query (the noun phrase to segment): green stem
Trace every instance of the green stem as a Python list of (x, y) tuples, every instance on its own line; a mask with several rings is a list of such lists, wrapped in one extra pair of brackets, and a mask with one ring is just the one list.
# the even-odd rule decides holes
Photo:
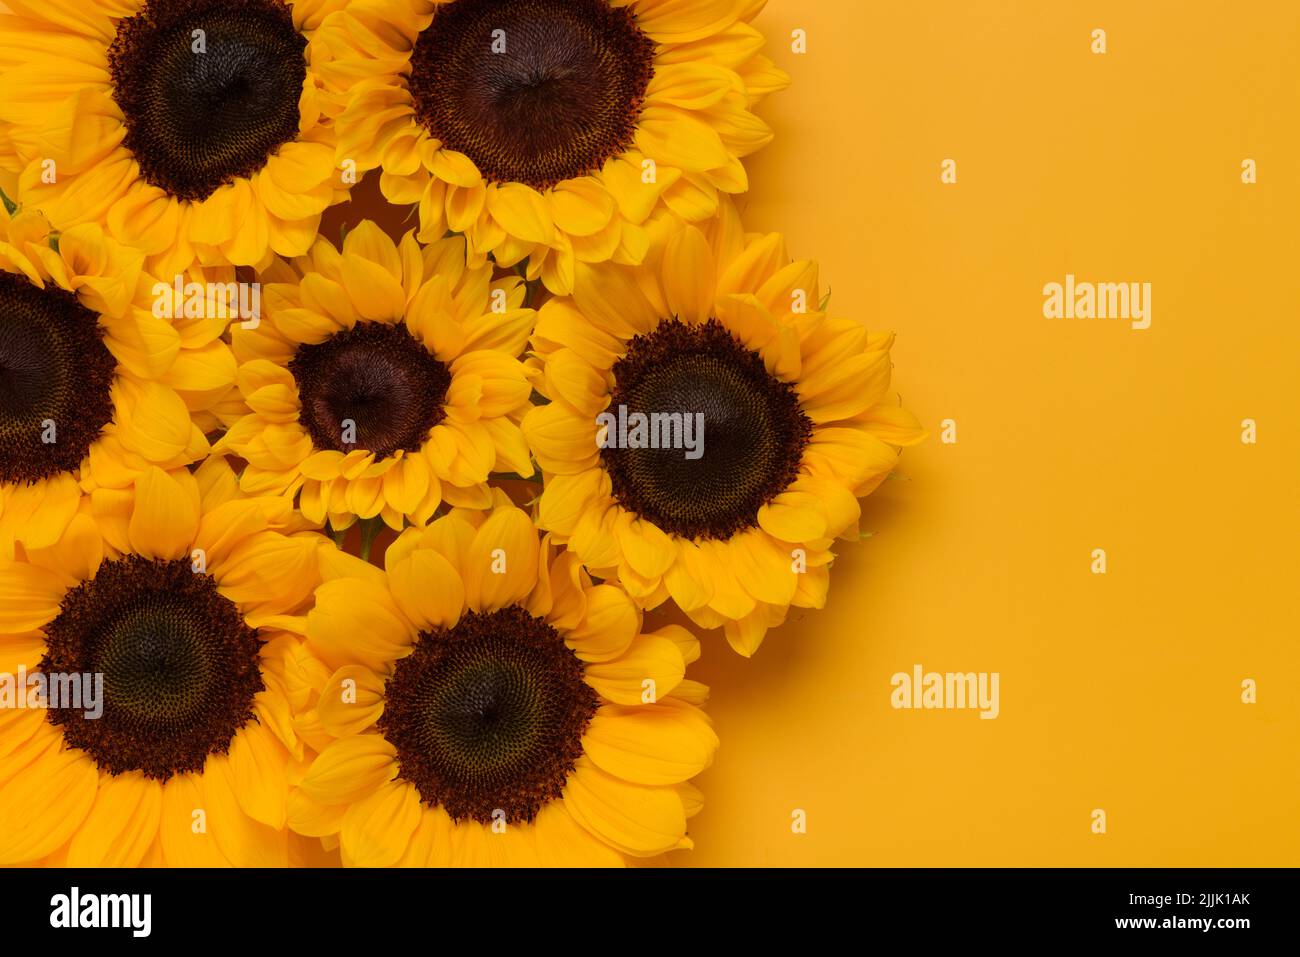
[(360, 521), (361, 531), (360, 556), (363, 561), (369, 561), (372, 547), (383, 526), (383, 521), (379, 517)]

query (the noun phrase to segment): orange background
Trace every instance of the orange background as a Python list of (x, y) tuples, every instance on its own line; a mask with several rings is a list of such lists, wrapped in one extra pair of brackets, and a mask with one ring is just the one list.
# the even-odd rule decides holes
[[(693, 676), (710, 683), (722, 750), (701, 781), (706, 809), (690, 823), (697, 850), (672, 857), (678, 865), (1300, 865), (1300, 628), (1297, 620), (1300, 332), (1300, 4), (1293, 2), (1115, 2), (772, 0), (757, 24), (795, 84), (763, 107), (778, 139), (751, 162), (752, 193), (741, 201), (751, 230), (784, 230), (794, 256), (819, 259), (833, 312), (896, 331), (895, 388), (933, 434), (863, 508), (867, 542), (840, 550), (826, 611), (797, 614), (747, 662), (711, 634)], [(1083, 281), (1152, 282), (1153, 327), (1043, 318), (1042, 287), (1070, 272)], [(890, 676), (920, 663), (928, 670), (1000, 672), (1001, 717), (981, 721), (973, 711), (892, 710)], [(1092, 549), (1107, 549), (1108, 574), (1090, 573)], [(958, 183), (940, 184), (942, 159), (957, 160)], [(1241, 443), (1241, 420), (1258, 421), (1258, 444)], [(1090, 53), (1092, 29), (1106, 29), (1108, 53)], [(1242, 159), (1257, 160), (1258, 184), (1241, 183)], [(1242, 679), (1258, 682), (1258, 704), (1241, 703)], [(938, 441), (943, 419), (957, 421), (957, 444)], [(792, 809), (807, 810), (808, 833), (791, 833)], [(808, 31), (807, 54), (790, 52), (794, 28)], [(1091, 833), (1092, 809), (1106, 809), (1107, 834)]]

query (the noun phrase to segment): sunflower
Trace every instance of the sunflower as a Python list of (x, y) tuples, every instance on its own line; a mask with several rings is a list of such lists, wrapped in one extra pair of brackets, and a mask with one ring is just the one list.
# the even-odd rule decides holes
[(315, 236), (323, 209), (347, 195), (343, 179), (334, 166), (334, 139), (321, 114), (315, 64), (329, 56), (313, 42), (317, 29), (338, 0), (15, 0), (0, 17), (0, 121), (10, 125), (0, 152), (0, 167), (18, 175), (28, 202), (43, 209), (59, 229), (94, 222), (105, 225), (116, 238), (145, 252), (155, 272), (169, 279), (196, 260), (206, 264), (261, 265), (274, 252), (288, 257), (304, 253)]
[(892, 334), (869, 332), (852, 320), (830, 318), (821, 310), (816, 263), (790, 261), (781, 235), (745, 235), (729, 202), (706, 230), (659, 221), (644, 266), (580, 265), (574, 298), (550, 300), (540, 311), (533, 344), (538, 390), (551, 400), (526, 415), (523, 431), (544, 473), (545, 487), (538, 503), (539, 525), (570, 546), (597, 575), (616, 578), (646, 608), (672, 598), (701, 628), (723, 627), (730, 644), (744, 656), (755, 652), (768, 628), (782, 622), (790, 606), (821, 608), (825, 600), (834, 538), (857, 539), (858, 498), (871, 492), (895, 467), (898, 449), (925, 437), (915, 418), (889, 398)]
[(621, 588), (592, 582), (573, 556), (538, 538), (532, 521), (497, 490), (491, 512), (456, 509), (422, 529), (407, 529), (386, 552), (386, 572), (351, 558), (336, 558), (308, 615), (306, 649), (318, 658), (309, 708), (299, 713), (299, 731), (319, 754), (289, 798), (289, 826), (303, 834), (338, 840), (346, 866), (612, 866), (690, 846), (685, 820), (700, 808), (700, 795), (688, 780), (710, 764), (718, 740), (700, 708), (707, 689), (683, 677), (686, 665), (699, 656), (698, 642), (680, 625), (643, 634), (641, 613)]
[[(53, 545), (76, 512), (81, 491), (125, 488), (148, 467), (177, 468), (202, 459), (210, 448), (202, 430), (219, 424), (218, 405), (234, 388), (235, 362), (229, 347), (219, 340), (231, 316), (225, 284), (198, 286), (205, 294), (187, 319), (171, 283), (159, 284), (143, 270), (142, 255), (109, 239), (98, 225), (86, 224), (55, 234), (41, 213), (15, 206), (0, 193), (0, 451), (0, 557), (11, 557), (16, 540), (36, 549)], [(193, 271), (186, 276), (198, 281), (222, 278), (220, 271)]]
[(449, 230), (467, 234), (470, 254), (509, 266), (526, 261), (529, 280), (540, 278), (554, 294), (571, 293), (576, 262), (639, 262), (648, 248), (643, 224), (656, 208), (668, 208), (691, 222), (714, 214), (720, 194), (745, 191), (748, 181), (741, 159), (770, 142), (772, 131), (751, 110), (762, 97), (787, 85), (789, 79), (759, 52), (764, 38), (749, 24), (766, 0), (453, 0), (356, 0), (324, 27), (333, 53), (322, 73), (337, 105), (338, 161), (364, 170), (382, 167), (381, 189), (393, 204), (419, 204), (421, 240), (437, 238)]
[(440, 503), (483, 507), (489, 502), (488, 473), (499, 469), (529, 476), (534, 469), (518, 424), (529, 405), (531, 386), (521, 360), (536, 313), (522, 306), (527, 289), (517, 275), (494, 281), (490, 264), (467, 269), (463, 237), (451, 237), (421, 249), (409, 231), (398, 245), (368, 220), (346, 235), (341, 253), (322, 238), (305, 257), (267, 272), (264, 320), (255, 328), (236, 327), (231, 337), (240, 365), (236, 380), (249, 410), (216, 445), (248, 460), (240, 482), (246, 493), (296, 496), (306, 517), (341, 531), (357, 519), (379, 516), (396, 531), (407, 521), (425, 524)]
[[(150, 469), (125, 493), (101, 490), (83, 497), (62, 535), (47, 547), (20, 549), (14, 560), (0, 560), (0, 671), (7, 682), (38, 673), (49, 683), (44, 704), (0, 708), (0, 864), (95, 866), (272, 866), (291, 859), (285, 808), (294, 761), (304, 757), (283, 679), (286, 658), (299, 643), (306, 609), (319, 579), (318, 551), (333, 544), (309, 530), (283, 499), (243, 499), (225, 462), (214, 456), (196, 471)], [(75, 675), (81, 678), (77, 696), (52, 696)]]

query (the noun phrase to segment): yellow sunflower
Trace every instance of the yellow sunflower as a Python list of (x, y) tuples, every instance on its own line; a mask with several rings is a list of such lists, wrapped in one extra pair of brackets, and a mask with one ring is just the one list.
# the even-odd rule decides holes
[(527, 289), (517, 275), (494, 281), (492, 266), (466, 267), (463, 237), (451, 237), (421, 249), (410, 232), (397, 244), (367, 220), (346, 236), (341, 253), (325, 240), (318, 240), (308, 256), (266, 272), (264, 320), (255, 328), (235, 327), (232, 336), (239, 367), (237, 382), (249, 410), (216, 445), (248, 460), (240, 481), (245, 492), (296, 496), (306, 517), (342, 530), (359, 518), (381, 517), (393, 529), (427, 522), (440, 503), (481, 507), (489, 503), (488, 474), (497, 470), (533, 475), (533, 467), (518, 424), (529, 406), (531, 387), (521, 360), (536, 313), (522, 306)]
[(324, 26), (333, 60), (321, 71), (337, 103), (338, 161), (363, 170), (382, 167), (381, 189), (394, 204), (419, 204), (421, 240), (439, 238), (448, 230), (467, 234), (470, 254), (509, 266), (526, 261), (529, 280), (540, 278), (557, 295), (571, 292), (576, 262), (640, 262), (648, 247), (644, 223), (656, 208), (667, 208), (691, 222), (714, 214), (720, 194), (744, 192), (748, 181), (741, 159), (770, 142), (772, 131), (751, 110), (762, 97), (787, 85), (789, 78), (760, 53), (764, 38), (750, 23), (766, 0), (354, 0)]
[(858, 502), (894, 469), (898, 449), (925, 437), (916, 420), (889, 394), (892, 334), (869, 332), (853, 320), (829, 318), (822, 310), (815, 262), (791, 262), (780, 235), (745, 235), (730, 203), (706, 230), (659, 221), (644, 266), (580, 265), (574, 298), (550, 300), (539, 312), (533, 362), (541, 369), (536, 388), (552, 401), (529, 412), (522, 425), (546, 480), (538, 506), (539, 523), (602, 577), (615, 577), (646, 608), (671, 598), (702, 628), (722, 627), (735, 650), (749, 656), (790, 608), (824, 605), (834, 538), (857, 538)]
[(94, 866), (275, 866), (291, 860), (285, 808), (294, 762), (304, 758), (283, 676), (286, 657), (297, 644), (319, 574), (318, 550), (329, 541), (310, 531), (282, 498), (241, 498), (233, 474), (220, 458), (212, 458), (195, 472), (150, 468), (131, 491), (100, 490), (83, 498), (61, 537), (46, 547), (20, 549), (13, 560), (0, 560), (0, 695), (9, 695), (0, 713), (0, 864)]
[(710, 764), (718, 739), (699, 707), (708, 691), (682, 675), (699, 653), (698, 642), (680, 625), (643, 634), (641, 613), (621, 588), (593, 582), (573, 557), (539, 538), (530, 518), (497, 491), (491, 513), (457, 509), (422, 529), (407, 529), (387, 551), (385, 572), (354, 559), (336, 558), (308, 616), (306, 649), (318, 658), (310, 706), (299, 714), (299, 732), (319, 754), (289, 798), (289, 822), (295, 831), (339, 841), (345, 866), (615, 866), (690, 845), (685, 822), (702, 804), (689, 779)]
[(12, 0), (0, 18), (0, 121), (10, 125), (0, 152), (0, 167), (17, 174), (28, 203), (42, 209), (59, 229), (95, 222), (150, 257), (150, 269), (169, 279), (192, 263), (261, 265), (273, 252), (290, 257), (304, 253), (315, 236), (323, 209), (346, 195), (344, 180), (334, 166), (334, 139), (322, 117), (315, 65), (328, 56), (312, 40), (324, 17), (343, 0)]
[(188, 317), (172, 283), (158, 283), (142, 269), (142, 255), (109, 239), (98, 225), (84, 224), (55, 234), (41, 213), (14, 206), (0, 193), (0, 407), (0, 557), (11, 557), (16, 540), (38, 549), (55, 543), (77, 509), (80, 492), (100, 488), (123, 489), (151, 465), (170, 470), (202, 459), (210, 448), (202, 430), (218, 424), (217, 405), (234, 388), (235, 360), (220, 338), (229, 321), (225, 285), (205, 282), (219, 272), (187, 272), (203, 293)]

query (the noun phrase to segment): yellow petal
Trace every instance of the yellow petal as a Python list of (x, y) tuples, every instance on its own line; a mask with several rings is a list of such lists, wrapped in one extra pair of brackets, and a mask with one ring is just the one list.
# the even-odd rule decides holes
[(402, 263), (396, 246), (391, 238), (371, 220), (365, 220), (349, 231), (344, 241), (342, 250), (345, 264), (349, 257), (363, 258), (381, 267), (400, 282), (403, 275)]
[(168, 473), (152, 464), (135, 484), (135, 507), (131, 510), (130, 537), (134, 552), (147, 558), (181, 558), (190, 553), (190, 545), (199, 529), (199, 487), (193, 476), (184, 471)]
[[(284, 612), (297, 607), (308, 596), (319, 580), (318, 536), (308, 534), (288, 536), (274, 530), (256, 533), (233, 547), (228, 560), (222, 562), (219, 568), (210, 568), (217, 579), (222, 594), (238, 603), (256, 606), (256, 611), (265, 614)], [(253, 616), (250, 609), (249, 618), (253, 624)]]
[(152, 462), (166, 464), (178, 457), (189, 445), (193, 428), (188, 409), (174, 391), (158, 383), (148, 382), (123, 387), (120, 392), (121, 400), (117, 404), (120, 428), (117, 433), (124, 447)]
[(673, 236), (665, 250), (662, 268), (662, 280), (670, 309), (676, 317), (690, 323), (705, 322), (713, 313), (715, 265), (712, 253), (704, 236), (696, 227), (689, 226)]
[(58, 615), (61, 601), (72, 581), (40, 566), (0, 559), (0, 633), (21, 633), (34, 630), (50, 622)]
[(599, 458), (599, 447), (597, 443), (597, 425), (594, 417), (584, 416), (565, 402), (557, 401), (530, 410), (525, 416), (521, 425), (524, 437), (544, 470), (564, 475), (571, 475), (585, 471), (595, 466)]
[(586, 757), (578, 761), (575, 770), (568, 779), (564, 792), (566, 807), (583, 827), (625, 853), (634, 856), (651, 856), (677, 847), (685, 836), (686, 822), (683, 804), (674, 789), (640, 785), (620, 779), (599, 769)]
[(383, 712), (384, 700), (384, 681), (379, 674), (362, 665), (347, 665), (335, 671), (322, 690), (316, 707), (321, 724), (327, 732), (336, 737), (341, 738), (359, 734), (373, 724)]
[(408, 619), (421, 631), (454, 626), (465, 606), (465, 587), (458, 572), (443, 555), (431, 548), (420, 548), (411, 552), (409, 556), (388, 566), (389, 582), (393, 597)]
[(678, 549), (672, 538), (652, 523), (641, 519), (628, 512), (621, 512), (615, 526), (620, 547), (627, 562), (638, 574), (646, 578), (658, 578), (665, 573), (677, 557)]
[(489, 188), (487, 196), (487, 209), (494, 219), (511, 235), (526, 242), (548, 244), (554, 241), (554, 220), (543, 196), (532, 188), (522, 184), (512, 183)]
[(316, 590), (316, 602), (307, 619), (308, 641), (326, 662), (335, 667), (350, 663), (364, 664), (377, 671), (406, 652), (415, 633), (401, 614), (384, 585), (362, 579), (344, 578), (326, 582)]
[(286, 797), (288, 789), (287, 769), (289, 753), (269, 728), (258, 722), (251, 722), (235, 734), (229, 748), (229, 761), (240, 806), (247, 815), (267, 826), (278, 830), (284, 827), (286, 818)]
[(0, 830), (0, 865), (24, 863), (44, 857), (63, 845), (79, 828), (94, 804), (99, 773), (93, 760), (81, 750), (62, 750), (44, 754), (29, 767), (6, 782), (0, 790), (0, 819), (6, 823)]
[(463, 153), (443, 148), (432, 156), (431, 172), (440, 179), (449, 184), (467, 189), (477, 186), (482, 182), (482, 176), (472, 160)]
[(733, 0), (642, 0), (637, 9), (638, 26), (660, 42), (683, 43), (698, 40), (716, 33), (735, 22), (742, 6)]
[(634, 639), (628, 649), (617, 658), (606, 662), (592, 662), (585, 666), (586, 681), (603, 696), (613, 702), (625, 705), (636, 705), (655, 702), (670, 694), (681, 681), (685, 673), (685, 662), (678, 646), (666, 638), (643, 635)]
[(821, 538), (827, 534), (826, 514), (820, 501), (812, 493), (792, 489), (779, 494), (771, 503), (760, 508), (757, 516), (760, 526), (767, 532), (783, 542), (800, 543)]
[(664, 575), (664, 583), (673, 598), (682, 609), (689, 612), (707, 605), (713, 596), (715, 587), (711, 570), (699, 547), (690, 541), (678, 540), (678, 558)]
[(640, 629), (641, 619), (635, 604), (623, 590), (613, 585), (600, 584), (586, 590), (586, 613), (580, 624), (563, 637), (579, 658), (587, 662), (610, 661), (626, 653)]
[(466, 600), (469, 607), (477, 611), (493, 611), (522, 601), (536, 585), (538, 561), (537, 531), (527, 514), (515, 507), (496, 510), (478, 530), (465, 558), (463, 572)]
[(748, 614), (736, 620), (724, 622), (724, 635), (734, 651), (745, 657), (751, 657), (759, 648), (766, 634), (770, 624), (770, 612), (767, 606), (759, 604)]
[(645, 155), (672, 166), (693, 171), (708, 170), (725, 165), (729, 159), (729, 154), (718, 133), (714, 128), (691, 113), (669, 106), (648, 106), (643, 110), (636, 134), (636, 144)]
[(363, 734), (337, 740), (325, 748), (309, 768), (300, 785), (302, 792), (309, 798), (324, 804), (346, 804), (359, 800), (393, 779), (397, 771), (395, 750), (381, 735)]
[(562, 183), (547, 195), (556, 225), (567, 233), (576, 236), (590, 236), (604, 229), (616, 210), (616, 201), (595, 179), (585, 178)]
[(67, 865), (73, 867), (133, 867), (138, 865), (158, 838), (162, 809), (162, 787), (157, 781), (146, 778), (137, 771), (116, 775), (105, 775), (101, 778), (93, 807), (73, 838), (68, 852)]
[(743, 85), (737, 75), (731, 70), (705, 62), (656, 65), (655, 72), (646, 92), (649, 100), (661, 102), (689, 110), (703, 110), (717, 103), (730, 92), (743, 92)]
[(402, 318), (406, 300), (400, 277), (396, 277), (384, 267), (361, 257), (343, 259), (343, 277), (350, 301), (360, 317), (367, 320), (392, 322)]
[(704, 713), (690, 705), (669, 698), (663, 704), (634, 706), (606, 705), (592, 718), (583, 740), (584, 750), (594, 765), (621, 779), (647, 785), (676, 784), (687, 780), (710, 766), (719, 741)]
[(200, 774), (185, 773), (173, 776), (163, 785), (160, 837), (164, 862), (171, 867), (230, 867), (230, 861), (221, 851), (209, 826), (207, 809)]
[(755, 294), (768, 278), (785, 266), (789, 260), (781, 234), (772, 233), (752, 239), (740, 255), (728, 265), (719, 281), (719, 294)]
[(340, 837), (347, 860), (354, 867), (388, 867), (396, 863), (406, 851), (408, 843), (422, 816), (420, 801), (414, 785), (404, 781), (395, 781), (383, 786), (351, 806), (344, 815)]
[(736, 579), (746, 592), (759, 601), (770, 604), (788, 604), (796, 591), (800, 567), (793, 549), (779, 546), (763, 529), (755, 529), (735, 536), (727, 542), (728, 561), (732, 563)]
[(245, 812), (238, 794), (238, 786), (229, 756), (214, 753), (207, 760), (201, 781), (208, 828), (223, 855), (236, 867), (284, 867), (287, 863), (287, 833), (258, 822)]
[(900, 406), (894, 405), (880, 404), (872, 407), (860, 416), (859, 420), (865, 423), (871, 434), (882, 441), (894, 446), (904, 447), (919, 444), (927, 437), (927, 433), (913, 414)]
[(538, 505), (538, 518), (540, 527), (566, 536), (572, 534), (583, 515), (607, 501), (610, 487), (607, 474), (599, 467), (592, 467), (573, 475), (555, 475), (548, 478)]
[(343, 817), (349, 805), (343, 804), (323, 804), (306, 796), (300, 788), (295, 788), (289, 795), (287, 801), (287, 819), (293, 831), (303, 835), (318, 837), (337, 834), (341, 829)]
[(577, 824), (564, 801), (554, 801), (542, 807), (536, 818), (534, 838), (540, 860), (548, 867), (594, 867), (609, 868), (626, 866), (626, 862), (620, 853), (604, 841)]
[[(80, 505), (82, 495), (75, 474), (63, 473), (48, 477), (31, 486), (11, 485), (2, 493), (8, 501), (0, 499), (0, 537), (10, 537), (30, 549), (40, 549), (53, 545), (64, 535)], [(102, 441), (92, 446), (92, 471), (94, 471), (94, 450), (105, 445)]]

